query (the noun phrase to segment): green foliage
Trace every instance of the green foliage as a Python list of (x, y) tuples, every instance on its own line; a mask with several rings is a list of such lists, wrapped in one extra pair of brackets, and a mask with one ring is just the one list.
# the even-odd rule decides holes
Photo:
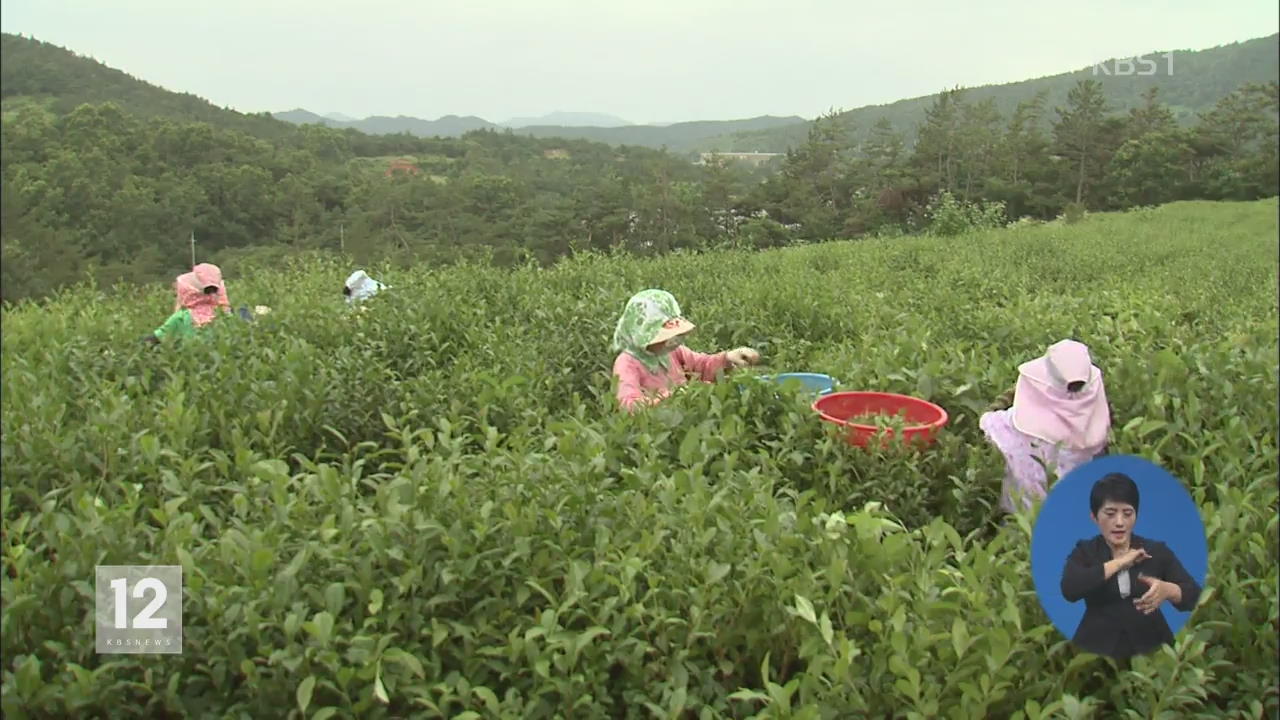
[(925, 212), (928, 222), (926, 232), (931, 235), (949, 237), (984, 230), (1000, 228), (1007, 224), (1003, 202), (974, 203), (956, 199), (949, 191), (944, 191), (931, 201)]
[[(0, 641), (5, 717), (562, 717), (837, 718), (1262, 717), (1276, 714), (1277, 570), (1277, 201), (1178, 204), (1132, 213), (1090, 215), (1083, 223), (973, 233), (962, 244), (907, 237), (766, 251), (681, 252), (645, 261), (583, 250), (550, 267), (377, 268), (392, 288), (350, 314), (335, 289), (351, 266), (319, 258), (248, 275), (227, 266), (232, 304), (270, 304), (275, 312), (253, 323), (231, 323), (199, 349), (134, 344), (168, 314), (173, 299), (160, 285), (111, 298), (83, 285), (4, 311)], [(1043, 616), (1029, 579), (1029, 516), (1001, 526), (997, 502), (1003, 467), (976, 427), (980, 412), (1015, 379), (1017, 364), (1063, 336), (1084, 338), (1108, 373), (1108, 394), (1118, 417), (1113, 452), (1150, 456), (1190, 486), (1210, 535), (1207, 593), (1173, 648), (1125, 667), (1073, 651)], [(954, 418), (935, 446), (923, 454), (856, 451), (831, 433), (797, 396), (751, 383), (697, 385), (635, 418), (617, 412), (610, 394), (608, 336), (628, 295), (652, 284), (670, 289), (701, 328), (691, 344), (700, 351), (754, 344), (774, 368), (827, 372), (848, 386), (909, 393), (941, 403)], [(186, 581), (183, 656), (96, 655), (92, 649), (94, 564), (182, 564)]]
[(765, 218), (748, 218), (740, 224), (736, 236), (739, 240), (739, 246), (758, 249), (782, 247), (793, 244), (794, 240), (783, 225), (771, 219)]

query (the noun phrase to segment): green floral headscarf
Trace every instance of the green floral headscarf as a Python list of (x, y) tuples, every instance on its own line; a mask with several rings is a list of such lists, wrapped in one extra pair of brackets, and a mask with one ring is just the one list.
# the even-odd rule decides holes
[(630, 298), (616, 327), (613, 339), (613, 351), (626, 351), (637, 359), (652, 373), (669, 367), (670, 359), (666, 353), (656, 354), (648, 351), (647, 347), (659, 332), (665, 322), (673, 318), (681, 317), (681, 310), (675, 298), (668, 292), (655, 289), (647, 289)]

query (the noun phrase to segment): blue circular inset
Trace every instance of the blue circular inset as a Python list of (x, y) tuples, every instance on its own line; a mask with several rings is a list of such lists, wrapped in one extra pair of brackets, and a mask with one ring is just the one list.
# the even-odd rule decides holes
[[(1208, 545), (1204, 526), (1198, 509), (1186, 488), (1166, 470), (1141, 457), (1113, 455), (1102, 457), (1076, 468), (1052, 486), (1042, 504), (1033, 528), (1031, 542), (1031, 567), (1035, 588), (1043, 609), (1056, 628), (1069, 640), (1073, 639), (1085, 613), (1085, 600), (1070, 602), (1063, 596), (1062, 583), (1068, 558), (1079, 543), (1101, 537), (1101, 531), (1090, 514), (1090, 496), (1095, 483), (1110, 473), (1123, 473), (1135, 482), (1139, 495), (1138, 510), (1131, 529), (1132, 534), (1165, 544), (1202, 591), (1207, 571)], [(1175, 636), (1188, 620), (1192, 610), (1180, 611), (1167, 601), (1159, 607), (1171, 631)], [(1132, 589), (1134, 598), (1145, 591), (1145, 585), (1135, 584)]]

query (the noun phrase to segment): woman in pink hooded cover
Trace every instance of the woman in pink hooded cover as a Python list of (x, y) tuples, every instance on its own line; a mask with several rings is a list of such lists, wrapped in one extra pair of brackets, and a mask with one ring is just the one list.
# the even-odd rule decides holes
[(988, 411), (980, 419), (980, 427), (990, 442), (1000, 450), (1006, 461), (1006, 471), (1000, 506), (1008, 513), (1031, 507), (1034, 499), (1043, 499), (1047, 491), (1046, 467), (1054, 470), (1059, 479), (1078, 466), (1107, 453), (1112, 417), (1101, 370), (1093, 364), (1087, 345), (1068, 339), (1051, 345), (1045, 355), (1020, 365), (1018, 381), (1012, 393), (1012, 407)]
[[(173, 311), (177, 312), (185, 308), (192, 309), (193, 315), (204, 319), (196, 324), (205, 324), (213, 318), (213, 309), (215, 305), (230, 314), (231, 308), (221, 270), (218, 266), (208, 263), (201, 263), (193, 267), (192, 271), (179, 276), (175, 281), (175, 290), (178, 297)], [(212, 305), (207, 302), (211, 294), (215, 301)]]
[(213, 264), (203, 263), (194, 266), (192, 271), (179, 276), (174, 283), (176, 302), (173, 314), (145, 340), (156, 343), (168, 337), (184, 338), (194, 335), (196, 330), (209, 324), (220, 314), (232, 314), (231, 308), (220, 268)]

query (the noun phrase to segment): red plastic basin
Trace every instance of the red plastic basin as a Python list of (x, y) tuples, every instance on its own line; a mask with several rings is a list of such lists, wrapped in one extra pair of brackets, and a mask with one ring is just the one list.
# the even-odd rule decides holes
[(864, 447), (880, 434), (882, 447), (887, 447), (896, 430), (851, 422), (850, 418), (869, 414), (904, 415), (905, 425), (902, 431), (904, 443), (920, 446), (927, 446), (933, 442), (939, 430), (949, 422), (949, 416), (943, 408), (922, 399), (897, 394), (877, 392), (845, 391), (831, 393), (818, 399), (811, 405), (823, 421), (848, 428), (846, 439), (852, 445)]

